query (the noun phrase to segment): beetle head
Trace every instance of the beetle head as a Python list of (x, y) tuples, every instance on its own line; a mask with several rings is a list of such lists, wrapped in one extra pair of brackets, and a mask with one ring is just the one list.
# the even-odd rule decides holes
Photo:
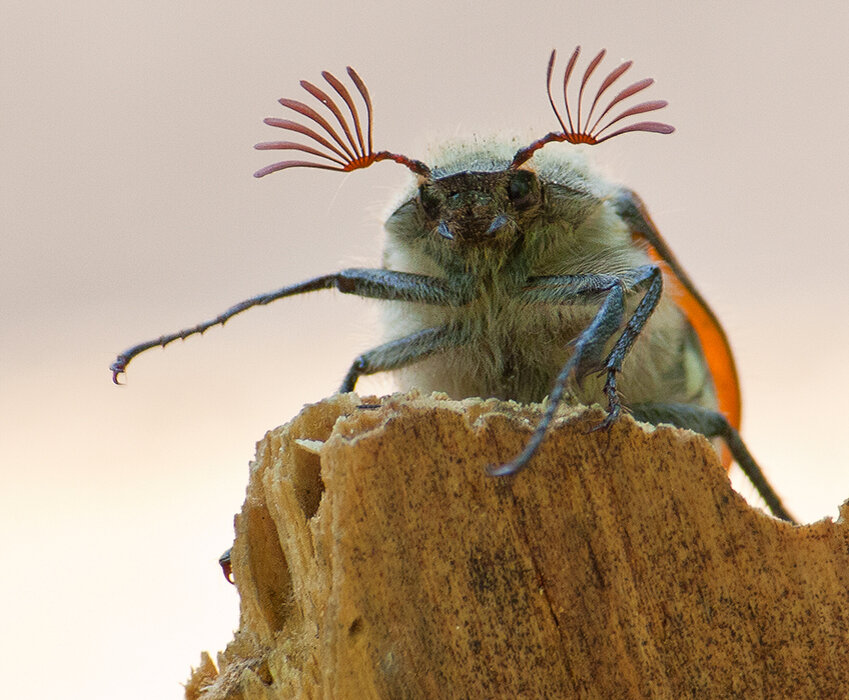
[(443, 238), (459, 246), (493, 243), (511, 237), (517, 219), (525, 213), (537, 209), (540, 203), (541, 191), (539, 182), (532, 172), (525, 170), (507, 170), (492, 172), (462, 172), (438, 178), (427, 178), (419, 185), (418, 200), (429, 227)]

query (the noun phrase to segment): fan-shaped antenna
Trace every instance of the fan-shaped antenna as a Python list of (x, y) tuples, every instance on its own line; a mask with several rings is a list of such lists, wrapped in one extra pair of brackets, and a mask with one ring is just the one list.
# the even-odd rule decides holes
[(322, 76), (338, 95), (347, 109), (347, 116), (328, 93), (307, 81), (301, 81), (300, 85), (312, 96), (327, 108), (338, 125), (338, 129), (326, 118), (307, 104), (293, 99), (280, 98), (280, 104), (319, 126), (319, 131), (298, 121), (270, 117), (265, 119), (265, 123), (271, 126), (298, 133), (311, 139), (317, 145), (311, 145), (290, 141), (275, 141), (256, 144), (255, 148), (259, 150), (293, 150), (306, 153), (323, 160), (286, 160), (275, 163), (258, 170), (254, 175), (260, 177), (292, 167), (308, 167), (347, 172), (368, 167), (378, 161), (391, 160), (405, 166), (416, 174), (427, 177), (431, 171), (424, 163), (406, 156), (385, 151), (374, 152), (372, 142), (373, 117), (371, 100), (364, 82), (352, 68), (348, 66), (347, 73), (360, 95), (366, 110), (365, 135), (355, 101), (343, 83), (329, 72), (323, 71)]
[(593, 122), (593, 115), (603, 95), (632, 65), (632, 61), (626, 61), (611, 71), (601, 83), (584, 118), (582, 114), (585, 88), (591, 76), (607, 52), (603, 48), (590, 62), (585, 71), (578, 90), (577, 105), (574, 117), (569, 103), (568, 90), (569, 81), (580, 53), (580, 45), (572, 53), (564, 73), (563, 92), (566, 121), (556, 106), (551, 87), (556, 51), (552, 51), (547, 67), (547, 94), (553, 111), (561, 128), (560, 132), (552, 132), (517, 152), (510, 167), (515, 169), (532, 157), (535, 152), (550, 142), (566, 141), (570, 143), (597, 144), (624, 133), (638, 131), (667, 134), (674, 132), (674, 127), (664, 123), (653, 121), (644, 121), (628, 124), (608, 133), (608, 129), (628, 117), (661, 109), (669, 104), (664, 100), (653, 100), (640, 103), (626, 109), (615, 116), (609, 116), (610, 111), (621, 102), (646, 89), (655, 81), (650, 78), (640, 80), (619, 91), (609, 102)]

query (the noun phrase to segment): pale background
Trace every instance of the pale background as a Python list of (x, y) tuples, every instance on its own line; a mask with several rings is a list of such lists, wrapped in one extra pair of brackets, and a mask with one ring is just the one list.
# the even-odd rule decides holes
[(206, 336), (148, 353), (131, 366), (125, 389), (112, 386), (107, 366), (128, 345), (206, 319), (245, 297), (346, 266), (378, 264), (381, 238), (378, 215), (408, 173), (389, 163), (349, 176), (297, 169), (254, 181), (250, 173), (275, 159), (250, 147), (283, 134), (261, 124), (263, 116), (283, 116), (277, 97), (305, 97), (296, 81), (354, 64), (370, 86), (376, 107), (376, 146), (422, 157), (428, 143), (453, 134), (548, 131), (555, 126), (544, 93), (544, 68), (551, 47), (565, 58), (577, 42), (590, 54), (607, 46), (611, 60), (635, 59), (629, 78), (656, 77), (648, 97), (671, 101), (661, 117), (678, 127), (674, 136), (631, 134), (598, 147), (594, 160), (643, 196), (661, 230), (722, 319), (736, 350), (744, 389), (744, 436), (789, 507), (806, 521), (832, 516), (849, 493), (847, 326), (849, 239), (846, 232), (849, 101), (846, 72), (849, 5), (780, 3), (583, 2), (249, 3), (99, 1), (72, 5), (6, 1), (0, 9), (2, 175), (0, 179), (0, 447), (3, 574), (0, 578), (0, 670), (4, 698), (176, 698), (201, 650), (223, 649), (237, 623), (237, 597), (215, 562), (232, 539), (232, 516), (240, 508), (255, 441), (301, 408), (334, 392), (352, 357), (373, 342), (376, 304), (325, 292), (253, 311)]

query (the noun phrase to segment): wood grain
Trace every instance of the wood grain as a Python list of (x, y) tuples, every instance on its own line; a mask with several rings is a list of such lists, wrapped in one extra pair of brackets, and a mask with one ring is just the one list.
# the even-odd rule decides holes
[(259, 444), (242, 513), (237, 518), (233, 565), (241, 602), (241, 627), (215, 665), (205, 656), (185, 690), (189, 700), (299, 698), (680, 698), (684, 697), (813, 698), (849, 696), (849, 535), (844, 504), (841, 520), (794, 527), (755, 510), (733, 491), (710, 443), (695, 434), (663, 427), (652, 430), (623, 417), (609, 432), (587, 432), (604, 415), (596, 409), (567, 408), (529, 468), (512, 478), (490, 478), (484, 466), (506, 461), (519, 451), (540, 414), (538, 408), (474, 399), (459, 402), (410, 394), (381, 399), (342, 395), (308, 407), (289, 424), (268, 433)]

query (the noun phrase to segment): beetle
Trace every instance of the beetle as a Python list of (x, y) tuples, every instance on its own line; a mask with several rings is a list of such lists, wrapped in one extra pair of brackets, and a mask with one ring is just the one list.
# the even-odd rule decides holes
[(256, 144), (258, 150), (300, 151), (315, 159), (278, 161), (257, 171), (256, 178), (299, 166), (350, 173), (384, 160), (398, 163), (413, 173), (413, 180), (386, 221), (387, 240), (381, 269), (350, 268), (247, 299), (207, 322), (129, 348), (110, 365), (115, 383), (133, 358), (148, 349), (201, 333), (252, 307), (306, 292), (328, 289), (386, 301), (388, 341), (356, 357), (339, 390), (353, 391), (360, 376), (398, 370), (405, 384), (459, 398), (475, 395), (535, 403), (549, 397), (543, 416), (522, 452), (506, 464), (488, 467), (492, 475), (514, 474), (526, 466), (541, 444), (561, 402), (607, 403), (607, 416), (595, 429), (607, 429), (625, 409), (640, 421), (672, 424), (724, 441), (724, 463), (735, 459), (775, 516), (794, 521), (739, 436), (741, 401), (737, 373), (729, 342), (717, 318), (664, 241), (641, 199), (632, 191), (603, 179), (586, 161), (582, 149), (542, 149), (550, 143), (595, 145), (628, 132), (672, 133), (673, 127), (657, 121), (621, 122), (631, 117), (664, 108), (666, 100), (643, 101), (612, 116), (613, 108), (654, 84), (648, 77), (621, 89), (602, 107), (602, 97), (633, 64), (621, 63), (603, 78), (586, 112), (584, 95), (591, 77), (606, 54), (603, 49), (589, 62), (579, 83), (576, 110), (570, 109), (568, 87), (580, 53), (578, 46), (567, 61), (563, 79), (563, 112), (558, 108), (551, 88), (557, 52), (552, 51), (547, 68), (547, 95), (559, 128), (525, 146), (509, 140), (465, 143), (447, 148), (429, 164), (398, 153), (373, 149), (373, 107), (368, 89), (356, 71), (348, 67), (347, 74), (360, 97), (361, 108), (341, 79), (326, 71), (321, 73), (335, 95), (305, 80), (299, 84), (326, 109), (325, 115), (303, 102), (282, 97), (278, 102), (301, 119), (267, 118), (265, 124), (308, 138), (311, 144), (286, 140)]

